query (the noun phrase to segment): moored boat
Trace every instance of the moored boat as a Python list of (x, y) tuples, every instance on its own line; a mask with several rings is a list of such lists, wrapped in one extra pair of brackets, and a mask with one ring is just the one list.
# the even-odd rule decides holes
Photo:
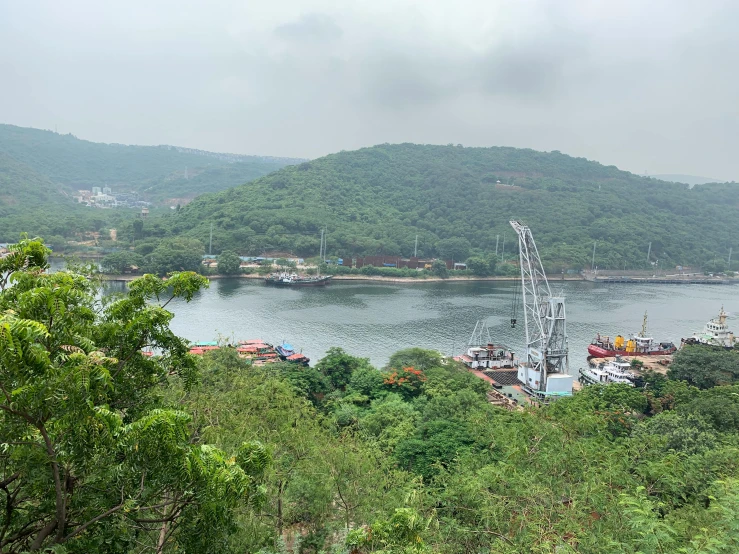
[(484, 321), (478, 321), (469, 342), (465, 353), (459, 356), (454, 357), (455, 360), (461, 362), (469, 368), (475, 370), (515, 369), (518, 364), (518, 359), (513, 351), (509, 348), (501, 344), (496, 344), (492, 342), (488, 328)]
[(692, 337), (681, 340), (681, 345), (701, 345), (728, 348), (739, 347), (739, 340), (729, 328), (726, 322), (727, 315), (722, 306), (717, 317), (708, 321), (701, 332), (696, 332)]
[(292, 273), (283, 272), (281, 273), (275, 273), (270, 275), (265, 278), (265, 284), (273, 286), (289, 287), (308, 286), (325, 286), (331, 281), (332, 277), (331, 275), (319, 276), (309, 276)]
[(276, 346), (276, 350), (281, 358), (286, 361), (303, 365), (308, 365), (310, 359), (301, 352), (295, 352), (294, 348), (289, 344), (284, 342), (280, 345)]
[(617, 335), (613, 340), (609, 337), (598, 334), (588, 348), (589, 355), (598, 358), (622, 356), (645, 356), (668, 355), (673, 354), (677, 349), (673, 343), (668, 341), (657, 342), (651, 337), (647, 337), (647, 315), (645, 311), (642, 328), (641, 332), (626, 339), (621, 335)]
[(634, 386), (636, 375), (629, 370), (631, 366), (629, 362), (618, 358), (615, 360), (607, 362), (593, 363), (588, 367), (579, 369), (579, 380), (583, 385), (620, 383)]

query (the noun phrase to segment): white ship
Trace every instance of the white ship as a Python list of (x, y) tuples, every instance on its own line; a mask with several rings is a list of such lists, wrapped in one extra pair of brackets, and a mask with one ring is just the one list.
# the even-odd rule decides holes
[(634, 382), (636, 375), (630, 371), (630, 363), (619, 358), (615, 360), (607, 362), (601, 362), (590, 367), (579, 369), (579, 380), (583, 385), (620, 383), (634, 386)]
[(712, 346), (728, 348), (739, 347), (739, 341), (732, 331), (730, 331), (726, 323), (727, 315), (722, 306), (717, 317), (710, 320), (706, 324), (702, 332), (698, 332), (688, 339), (682, 339), (682, 344), (687, 345), (696, 344)]

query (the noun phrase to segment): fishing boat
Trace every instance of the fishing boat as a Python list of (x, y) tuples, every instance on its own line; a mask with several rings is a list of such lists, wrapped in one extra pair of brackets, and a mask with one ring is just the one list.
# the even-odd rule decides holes
[(592, 363), (590, 367), (582, 368), (579, 371), (579, 380), (583, 385), (619, 383), (634, 386), (636, 375), (630, 371), (630, 363), (619, 358), (614, 359), (616, 360), (606, 362)]
[(282, 359), (289, 362), (308, 366), (310, 359), (301, 352), (295, 352), (294, 348), (290, 344), (282, 342), (284, 344), (279, 345), (275, 348), (279, 355)]
[(657, 342), (651, 337), (647, 337), (647, 314), (645, 311), (641, 332), (626, 339), (621, 335), (617, 335), (612, 341), (610, 337), (598, 334), (588, 348), (589, 355), (596, 358), (623, 356), (642, 356), (669, 355), (674, 353), (677, 349), (673, 343), (668, 341), (661, 342)]
[(273, 286), (288, 287), (317, 286), (326, 286), (331, 280), (333, 275), (317, 276), (311, 276), (301, 275), (294, 273), (280, 272), (282, 273), (274, 273), (265, 277), (265, 284)]
[(727, 315), (722, 306), (717, 317), (708, 321), (701, 332), (696, 332), (692, 337), (680, 340), (682, 345), (702, 345), (726, 348), (730, 348), (739, 347), (739, 340), (729, 328), (726, 323)]

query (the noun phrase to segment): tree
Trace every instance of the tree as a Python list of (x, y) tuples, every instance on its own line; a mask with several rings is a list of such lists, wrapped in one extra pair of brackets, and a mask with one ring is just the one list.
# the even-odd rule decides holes
[(496, 263), (494, 259), (488, 259), (481, 257), (469, 257), (466, 262), (467, 268), (471, 270), (473, 274), (480, 276), (488, 276), (494, 274)]
[(439, 254), (443, 259), (448, 260), (460, 261), (468, 258), (469, 256), (471, 246), (469, 241), (463, 237), (450, 237), (452, 238), (443, 239), (437, 242), (436, 248)]
[(368, 359), (355, 357), (345, 352), (342, 348), (336, 347), (331, 347), (324, 357), (320, 360), (316, 366), (317, 369), (326, 376), (332, 386), (336, 389), (344, 389), (349, 382), (354, 371), (370, 366)]
[(739, 380), (739, 349), (732, 349), (728, 350), (695, 345), (685, 347), (676, 353), (668, 371), (668, 378), (682, 380), (703, 389), (719, 385), (733, 384)]
[[(270, 458), (261, 443), (245, 442), (231, 456), (218, 449), (191, 440), (188, 414), (162, 405), (157, 390), (172, 375), (192, 384), (197, 371), (185, 343), (168, 328), (172, 315), (165, 306), (177, 296), (189, 301), (208, 281), (193, 273), (173, 273), (166, 283), (151, 275), (132, 281), (128, 295), (100, 303), (97, 284), (82, 275), (65, 271), (45, 274), (47, 252), (41, 240), (22, 239), (0, 263), (0, 435), (4, 444), (0, 452), (0, 492), (3, 508), (0, 518), (0, 548), (4, 553), (64, 548), (66, 552), (126, 552), (147, 544), (152, 551), (177, 550), (209, 552), (233, 529), (231, 510), (245, 500), (256, 497), (256, 488)], [(142, 349), (155, 348), (161, 355), (144, 356)]]
[(164, 275), (173, 271), (197, 271), (201, 266), (204, 249), (203, 244), (198, 240), (186, 238), (174, 238), (162, 240), (146, 259), (145, 270), (149, 273), (153, 273), (159, 275)]
[(217, 269), (219, 274), (224, 275), (234, 275), (240, 273), (240, 267), (241, 259), (233, 251), (225, 250), (218, 255), (217, 262)]
[(432, 264), (431, 272), (438, 277), (442, 278), (446, 278), (448, 275), (448, 271), (445, 262), (441, 260), (434, 260)]
[(134, 239), (139, 239), (144, 238), (144, 231), (143, 233), (144, 224), (143, 219), (138, 218), (133, 221), (133, 231)]
[(141, 268), (144, 264), (144, 257), (141, 255), (134, 252), (124, 250), (119, 252), (112, 253), (104, 257), (101, 261), (101, 268), (104, 273), (122, 274), (135, 268)]
[(434, 367), (438, 367), (442, 365), (441, 355), (435, 351), (414, 347), (395, 352), (390, 358), (385, 369), (401, 369), (405, 367), (413, 367), (422, 371), (425, 371)]

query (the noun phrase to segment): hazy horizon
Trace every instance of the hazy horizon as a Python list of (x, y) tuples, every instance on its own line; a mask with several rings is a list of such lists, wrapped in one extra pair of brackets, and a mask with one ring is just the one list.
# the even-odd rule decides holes
[(739, 180), (739, 102), (739, 78), (733, 70), (739, 60), (739, 4), (725, 0), (626, 2), (590, 1), (381, 1), (341, 5), (321, 0), (245, 3), (229, 0), (209, 4), (166, 0), (155, 5), (135, 0), (119, 7), (85, 0), (14, 3), (0, 0), (0, 72), (0, 121), (14, 125), (53, 130), (95, 142), (176, 146), (241, 154), (307, 158), (388, 142), (460, 143), (466, 146), (509, 146), (561, 152), (641, 174), (709, 175), (723, 181)]

